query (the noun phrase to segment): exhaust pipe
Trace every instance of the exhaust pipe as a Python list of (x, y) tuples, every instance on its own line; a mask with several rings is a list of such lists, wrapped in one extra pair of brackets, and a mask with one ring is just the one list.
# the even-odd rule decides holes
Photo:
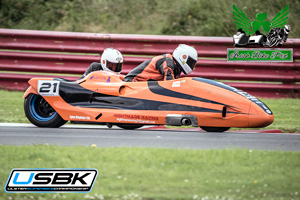
[(181, 123), (183, 126), (187, 126), (191, 125), (191, 120), (187, 118), (183, 118), (181, 121)]
[(166, 117), (166, 125), (177, 126), (189, 126), (191, 125), (195, 127), (198, 127), (198, 124), (197, 117), (193, 115), (189, 115), (173, 114), (168, 114)]

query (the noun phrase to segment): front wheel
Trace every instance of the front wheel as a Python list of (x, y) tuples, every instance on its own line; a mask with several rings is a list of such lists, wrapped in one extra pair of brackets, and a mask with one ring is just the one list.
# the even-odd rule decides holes
[(57, 128), (65, 124), (67, 121), (63, 120), (60, 116), (48, 103), (42, 96), (35, 94), (30, 94), (25, 98), (24, 103), (24, 108), (25, 114), (29, 121), (33, 124), (39, 127), (44, 127)]
[(207, 132), (224, 132), (230, 129), (230, 127), (214, 127), (200, 126), (200, 128)]

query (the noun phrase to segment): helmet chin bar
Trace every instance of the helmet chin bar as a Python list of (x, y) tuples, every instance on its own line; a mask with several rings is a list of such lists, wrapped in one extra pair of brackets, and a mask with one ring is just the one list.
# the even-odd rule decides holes
[(179, 65), (182, 70), (186, 75), (191, 73), (193, 70), (187, 63), (188, 58), (184, 60), (181, 60), (181, 58), (179, 58), (180, 60), (180, 62), (177, 62), (175, 58), (175, 60), (177, 64), (178, 65)]
[(193, 71), (190, 67), (189, 65), (185, 64), (184, 64), (182, 68), (183, 68), (183, 71), (186, 75), (191, 73)]

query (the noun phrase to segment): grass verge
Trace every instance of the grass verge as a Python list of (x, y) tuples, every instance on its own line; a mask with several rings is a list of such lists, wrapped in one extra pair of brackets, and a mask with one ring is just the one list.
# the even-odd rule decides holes
[(91, 193), (87, 194), (9, 194), (1, 192), (0, 199), (61, 199), (65, 198), (70, 199), (204, 199), (298, 199), (300, 195), (300, 162), (299, 158), (300, 152), (290, 152), (268, 151), (236, 149), (216, 150), (198, 150), (147, 148), (99, 148), (76, 146), (78, 147), (63, 147), (43, 145), (36, 146), (0, 146), (0, 161), (1, 165), (0, 172), (0, 184), (3, 188), (12, 168), (94, 168), (98, 169), (99, 174)]
[[(284, 132), (296, 133), (300, 133), (299, 117), (300, 103), (300, 99), (262, 99), (262, 101), (266, 103), (273, 112), (275, 117), (274, 123), (265, 128), (269, 129), (280, 129)], [(25, 116), (23, 109), (23, 92), (14, 92), (10, 91), (0, 90), (0, 122), (25, 123), (30, 123)]]
[(24, 92), (9, 91), (1, 90), (0, 91), (0, 122), (22, 123), (30, 123), (28, 119), (26, 118), (23, 107), (24, 101), (23, 96)]

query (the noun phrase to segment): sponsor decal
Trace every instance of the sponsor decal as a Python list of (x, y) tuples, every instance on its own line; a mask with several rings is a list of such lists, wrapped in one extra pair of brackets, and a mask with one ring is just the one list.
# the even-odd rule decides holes
[(256, 33), (256, 31), (260, 31), (264, 33), (269, 33), (270, 30), (274, 28), (282, 28), (287, 24), (289, 11), (289, 5), (287, 5), (279, 11), (275, 17), (270, 21), (266, 20), (267, 18), (267, 13), (257, 13), (255, 17), (256, 17), (256, 20), (250, 21), (249, 19), (244, 12), (235, 5), (233, 3), (233, 17), (235, 21), (236, 27), (239, 29), (243, 29), (244, 32), (248, 35)]
[(271, 62), (293, 62), (293, 49), (274, 49), (276, 50), (270, 49), (237, 49), (231, 48), (233, 49), (227, 49), (227, 61), (235, 62), (238, 61), (246, 61), (246, 62), (250, 61)]
[(60, 81), (56, 81), (42, 80), (38, 80), (38, 93), (42, 96), (59, 96), (59, 89)]
[(180, 87), (181, 81), (175, 81), (172, 83), (172, 87)]
[(110, 82), (110, 75), (107, 79), (107, 77), (100, 76), (96, 76), (92, 75), (94, 76), (90, 77), (90, 80), (95, 80), (101, 82), (106, 82), (104, 81), (109, 82)]
[(90, 120), (90, 116), (79, 116), (75, 115), (77, 116), (70, 115), (70, 119), (73, 120), (71, 119), (82, 120)]
[(271, 115), (272, 113), (271, 111), (265, 104), (255, 97), (249, 94), (248, 93), (233, 87), (224, 83), (208, 79), (202, 78), (193, 78), (193, 80), (204, 82), (209, 84), (217, 86), (222, 88), (236, 93), (243, 96), (256, 104), (262, 108), (267, 114)]
[(272, 113), (270, 109), (262, 102), (260, 100), (253, 96), (248, 93), (238, 89), (230, 86), (221, 82), (218, 82), (216, 83), (220, 85), (220, 87), (227, 88), (230, 90), (243, 96), (250, 100), (261, 107), (267, 114), (271, 115)]
[(10, 174), (4, 189), (8, 193), (51, 193), (62, 192), (67, 193), (71, 192), (86, 193), (91, 191), (97, 176), (98, 172), (96, 169), (13, 169)]
[(132, 122), (136, 123), (151, 124), (155, 124), (157, 120), (158, 122), (158, 117), (149, 116), (139, 115), (122, 114), (114, 114), (114, 117), (116, 117), (116, 120), (120, 122)]
[(233, 37), (233, 42), (235, 47), (242, 47), (246, 48), (252, 46), (268, 47), (272, 48), (276, 47), (277, 49), (241, 49), (243, 50), (235, 49), (227, 49), (227, 62), (244, 61), (256, 61), (279, 62), (293, 62), (293, 53), (292, 49), (278, 49), (280, 47), (287, 41), (289, 33), (291, 29), (290, 25), (287, 24), (289, 11), (289, 5), (287, 5), (279, 11), (271, 21), (266, 20), (268, 15), (265, 13), (256, 13), (256, 20), (250, 21), (249, 19), (243, 11), (235, 5), (233, 3), (233, 17), (235, 21), (236, 27), (238, 29), (237, 33)]

